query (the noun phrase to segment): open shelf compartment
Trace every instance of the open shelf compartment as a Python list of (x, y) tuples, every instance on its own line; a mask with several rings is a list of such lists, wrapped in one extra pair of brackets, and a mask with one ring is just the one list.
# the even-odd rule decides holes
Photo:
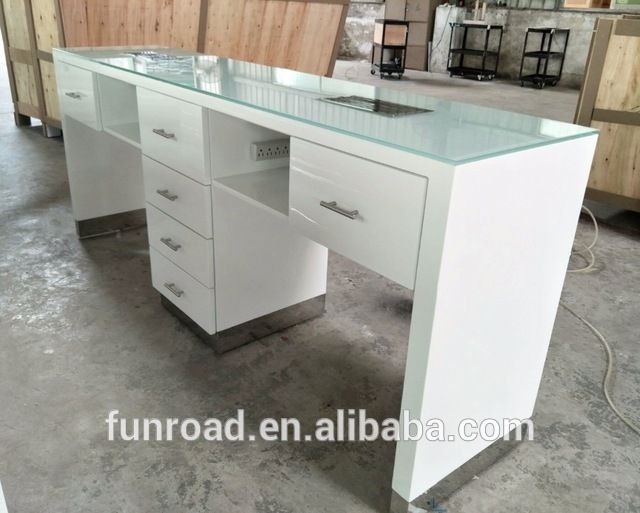
[(256, 160), (256, 151), (252, 151), (252, 144), (257, 143), (272, 142), (281, 150), (289, 147), (289, 137), (281, 133), (235, 118), (220, 113), (210, 112), (209, 116), (212, 174), (212, 185), (224, 190), (245, 201), (272, 214), (287, 217), (289, 212), (289, 158), (287, 150), (286, 156), (264, 160)]
[(113, 136), (140, 149), (140, 134), (136, 93), (136, 86), (98, 74), (98, 83), (103, 130)]

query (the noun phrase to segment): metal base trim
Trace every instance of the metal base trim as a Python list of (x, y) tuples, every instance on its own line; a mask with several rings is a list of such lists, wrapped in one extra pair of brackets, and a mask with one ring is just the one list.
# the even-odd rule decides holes
[[(509, 440), (499, 439), (494, 442), (488, 447), (448, 475), (422, 495), (412, 502), (408, 502), (393, 490), (390, 505), (390, 513), (416, 513), (424, 511), (439, 511), (441, 502), (447, 499), (463, 486), (473, 480), (473, 478), (487, 469), (509, 453), (527, 438), (528, 424), (522, 424), (521, 427), (515, 428), (510, 432)], [(521, 429), (521, 440), (515, 440), (518, 429)]]
[(82, 239), (100, 236), (142, 227), (146, 225), (146, 211), (144, 208), (138, 210), (130, 211), (89, 219), (78, 221), (76, 219), (76, 231), (79, 238)]
[(221, 354), (308, 320), (322, 315), (325, 310), (325, 294), (316, 297), (227, 329), (214, 334), (209, 334), (179, 308), (161, 294), (161, 303), (168, 311), (182, 322), (197, 336), (213, 348), (217, 354)]

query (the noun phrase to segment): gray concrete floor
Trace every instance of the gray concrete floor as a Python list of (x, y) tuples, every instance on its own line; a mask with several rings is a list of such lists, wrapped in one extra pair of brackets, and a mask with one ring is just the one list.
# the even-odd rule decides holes
[[(0, 351), (0, 477), (11, 513), (76, 512), (223, 512), (227, 513), (386, 512), (395, 447), (391, 444), (107, 442), (104, 418), (111, 408), (131, 417), (225, 417), (244, 407), (251, 427), (263, 416), (297, 416), (306, 425), (340, 407), (365, 408), (378, 419), (398, 414), (411, 306), (411, 293), (337, 255), (331, 254), (327, 313), (323, 317), (218, 357), (165, 311), (150, 283), (146, 231), (142, 230), (80, 242), (75, 236), (70, 206), (62, 140), (42, 138), (37, 128), (14, 128), (4, 77), (0, 77)], [(562, 308), (558, 315), (535, 414), (535, 441), (524, 443), (442, 503), (451, 512), (640, 512), (640, 441), (609, 411), (599, 387), (605, 367), (603, 351), (594, 337)], [(640, 422), (640, 357), (638, 341), (640, 322), (640, 235), (603, 227), (597, 251), (597, 273), (567, 276), (564, 299), (601, 329), (615, 347), (617, 367), (614, 397), (628, 414)], [(426, 76), (418, 87), (413, 81), (392, 84), (476, 102), (540, 112), (529, 100), (544, 97), (545, 112), (566, 118), (576, 93), (565, 91), (524, 91), (506, 84), (477, 84)], [(591, 228), (584, 221), (579, 228), (579, 239), (589, 238)]]

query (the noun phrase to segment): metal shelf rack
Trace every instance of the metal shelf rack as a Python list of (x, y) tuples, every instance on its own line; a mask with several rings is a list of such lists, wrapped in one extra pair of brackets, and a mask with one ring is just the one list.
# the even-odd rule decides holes
[(378, 70), (382, 79), (385, 73), (389, 77), (393, 74), (397, 74), (400, 80), (405, 72), (405, 66), (407, 47), (409, 26), (409, 22), (403, 20), (381, 19), (375, 19), (375, 26), (374, 41), (371, 56), (371, 74), (375, 74)]
[[(543, 88), (547, 85), (555, 86), (561, 78), (564, 64), (570, 31), (569, 29), (548, 28), (529, 28), (526, 33), (521, 62), (519, 77), (522, 87), (526, 82), (530, 82), (539, 89)], [(528, 47), (529, 34), (541, 34), (539, 49), (530, 51)], [(537, 59), (535, 73), (528, 74), (524, 74), (525, 59)], [(549, 64), (554, 61), (559, 61), (559, 68), (556, 74), (549, 73)], [(560, 45), (556, 44), (554, 51), (554, 40), (557, 40), (557, 36), (561, 36), (563, 40)]]
[[(497, 75), (503, 32), (503, 26), (476, 23), (450, 22), (451, 32), (447, 70), (451, 76), (456, 76), (471, 77), (481, 81), (486, 79), (491, 80)], [(484, 31), (483, 49), (468, 47), (468, 35), (469, 30), (480, 30)], [(457, 29), (463, 30), (461, 47), (457, 48), (453, 47)], [(479, 65), (471, 66), (465, 64), (465, 56), (477, 58), (481, 58)], [(489, 49), (492, 37), (491, 33), (498, 34), (497, 48)], [(457, 64), (453, 63), (457, 57)], [(489, 65), (493, 62), (493, 66)]]

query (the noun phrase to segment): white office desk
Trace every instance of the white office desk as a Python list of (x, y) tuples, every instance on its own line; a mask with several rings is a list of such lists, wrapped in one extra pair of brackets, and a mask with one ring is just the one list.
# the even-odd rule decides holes
[[(441, 418), (454, 432), (462, 419), (528, 419), (532, 414), (597, 137), (594, 129), (221, 58), (158, 49), (164, 57), (132, 56), (127, 49), (54, 50), (74, 216), (82, 236), (108, 230), (125, 215), (147, 209), (153, 285), (200, 334), (228, 343), (222, 350), (244, 341), (242, 327), (258, 320), (278, 318), (271, 326), (286, 326), (285, 313), (297, 309), (294, 318), (303, 319), (319, 312), (326, 289), (327, 247), (415, 291), (402, 404), (417, 419)], [(445, 442), (398, 442), (393, 480), (394, 509), (400, 509), (491, 444), (487, 440), (457, 441)], [(353, 95), (424, 108), (433, 111), (394, 118), (328, 103), (321, 98)], [(252, 158), (251, 143), (284, 139), (291, 156), (258, 162)]]

